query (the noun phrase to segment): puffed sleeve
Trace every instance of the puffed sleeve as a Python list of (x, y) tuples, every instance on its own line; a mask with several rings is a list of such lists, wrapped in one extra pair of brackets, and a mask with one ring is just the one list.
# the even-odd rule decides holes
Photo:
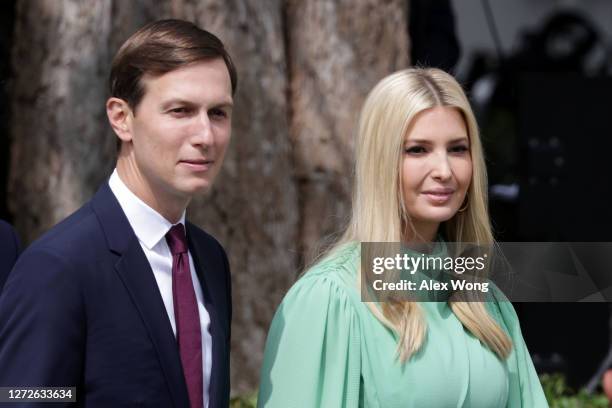
[(317, 273), (313, 271), (300, 279), (288, 293), (276, 313), (269, 331), (265, 351), (258, 402), (258, 407), (272, 408), (311, 407), (357, 407), (359, 403), (361, 360), (360, 349), (360, 329), (355, 307), (341, 282), (324, 273)]
[(513, 344), (512, 351), (508, 358), (509, 392), (507, 407), (510, 408), (527, 407), (539, 408), (548, 406), (543, 389), (522, 335), (517, 314), (511, 302), (498, 289), (494, 291), (495, 300), (491, 305), (500, 322), (507, 331)]

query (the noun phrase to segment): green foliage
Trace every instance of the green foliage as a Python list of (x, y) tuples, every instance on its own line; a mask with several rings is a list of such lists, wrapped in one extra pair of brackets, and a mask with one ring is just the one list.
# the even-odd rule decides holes
[(583, 389), (576, 393), (566, 384), (564, 376), (560, 374), (545, 374), (540, 376), (540, 380), (542, 384), (547, 400), (551, 408), (609, 408), (609, 402), (605, 395), (601, 394), (596, 394), (590, 395)]
[(230, 402), (229, 408), (256, 408), (257, 402), (257, 393), (244, 396), (238, 396), (231, 399)]

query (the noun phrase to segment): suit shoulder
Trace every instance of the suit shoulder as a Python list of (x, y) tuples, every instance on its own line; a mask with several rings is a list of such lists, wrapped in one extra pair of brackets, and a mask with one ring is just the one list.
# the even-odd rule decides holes
[(92, 210), (88, 202), (75, 212), (54, 226), (33, 242), (24, 253), (24, 256), (33, 251), (43, 249), (68, 256), (78, 256), (92, 248), (92, 244), (100, 241), (102, 232), (101, 227), (95, 214)]
[(5, 234), (10, 234), (13, 229), (11, 225), (5, 221), (1, 219), (0, 220), (0, 233), (4, 235)]
[(3, 220), (0, 220), (0, 237), (1, 237), (0, 241), (4, 243), (10, 243), (15, 246), (15, 249), (18, 249), (19, 245), (19, 240), (16, 232), (14, 228), (8, 223)]

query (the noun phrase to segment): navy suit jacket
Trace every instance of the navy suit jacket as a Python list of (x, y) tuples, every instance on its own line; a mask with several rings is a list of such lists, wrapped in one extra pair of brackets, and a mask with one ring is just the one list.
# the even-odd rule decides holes
[[(0, 386), (77, 386), (77, 403), (65, 406), (110, 407), (189, 407), (189, 401), (176, 340), (154, 276), (146, 257), (116, 198), (106, 182), (92, 200), (32, 244), (20, 257), (0, 296)], [(210, 330), (212, 338), (212, 367), (209, 392), (209, 408), (227, 407), (229, 403), (229, 350), (231, 311), (231, 292), (229, 266), (224, 250), (214, 238), (187, 221), (186, 228), (189, 247), (202, 288), (206, 307), (211, 319)], [(55, 404), (40, 404), (47, 407)]]
[(7, 223), (1, 220), (0, 221), (0, 294), (5, 282), (18, 257), (20, 249), (20, 246), (18, 238), (13, 228)]

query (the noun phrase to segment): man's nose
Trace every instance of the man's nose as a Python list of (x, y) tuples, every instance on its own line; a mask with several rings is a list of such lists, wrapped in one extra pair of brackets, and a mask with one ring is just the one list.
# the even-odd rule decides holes
[(214, 135), (212, 129), (212, 125), (209, 117), (207, 112), (203, 112), (198, 116), (197, 123), (195, 126), (192, 139), (195, 144), (206, 146), (210, 146), (214, 144)]

